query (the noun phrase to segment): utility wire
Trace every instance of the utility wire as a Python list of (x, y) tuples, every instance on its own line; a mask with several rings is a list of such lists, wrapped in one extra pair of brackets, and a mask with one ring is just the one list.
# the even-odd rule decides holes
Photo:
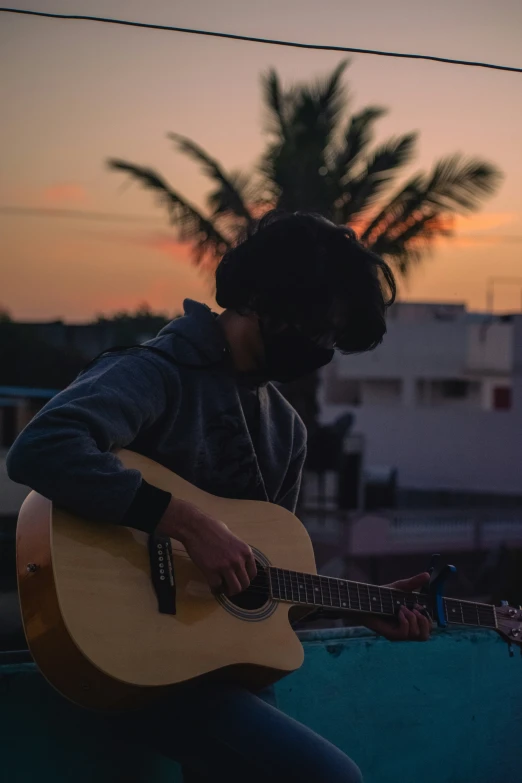
[(49, 18), (100, 22), (141, 28), (179, 32), (183, 33), (274, 45), (306, 49), (344, 52), (401, 58), (426, 60), (450, 64), (478, 67), (513, 72), (522, 73), (522, 68), (481, 62), (460, 60), (429, 55), (393, 52), (340, 46), (312, 44), (264, 38), (228, 33), (148, 23), (118, 19), (84, 15), (61, 14), (29, 10), (0, 7), (0, 12), (11, 13)]
[(111, 222), (144, 223), (155, 223), (164, 222), (162, 219), (158, 218), (120, 214), (70, 209), (46, 208), (11, 206), (8, 205), (4, 206), (0, 205), (0, 215), (50, 217), (80, 219), (85, 220)]
[[(137, 215), (127, 215), (119, 213), (107, 213), (72, 209), (46, 208), (0, 205), (0, 215), (17, 216), (78, 219), (90, 221), (113, 222), (159, 224), (165, 225), (164, 219)], [(522, 244), (522, 235), (518, 234), (508, 235), (500, 235), (496, 234), (483, 236), (470, 233), (460, 233), (454, 239), (468, 239), (480, 243), (500, 242)]]

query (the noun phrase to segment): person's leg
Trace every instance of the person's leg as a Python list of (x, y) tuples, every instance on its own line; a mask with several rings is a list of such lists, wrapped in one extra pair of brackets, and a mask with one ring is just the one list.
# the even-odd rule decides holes
[(186, 689), (181, 696), (174, 696), (153, 710), (134, 717), (132, 731), (163, 754), (181, 763), (188, 783), (225, 780), (229, 783), (266, 783), (268, 777), (273, 783), (362, 783), (361, 773), (355, 763), (336, 747), (312, 731), (253, 694), (239, 687), (222, 685), (198, 685)]

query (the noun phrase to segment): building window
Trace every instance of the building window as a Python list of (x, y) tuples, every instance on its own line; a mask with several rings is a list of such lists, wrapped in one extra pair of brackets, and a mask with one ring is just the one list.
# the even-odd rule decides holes
[(452, 407), (456, 406), (475, 407), (480, 407), (481, 401), (481, 384), (476, 381), (471, 381), (460, 379), (452, 379), (434, 380), (422, 379), (417, 382), (416, 392), (417, 401), (420, 406), (431, 407)]
[(402, 382), (398, 379), (373, 379), (369, 380), (364, 380), (361, 385), (361, 404), (368, 405), (396, 405), (400, 403), (402, 390)]
[(449, 380), (445, 380), (440, 383), (440, 388), (441, 396), (450, 399), (462, 399), (468, 396), (470, 387), (471, 384), (468, 381), (456, 379)]
[(332, 376), (327, 380), (326, 391), (326, 401), (331, 404), (354, 406), (359, 406), (361, 403), (361, 384), (358, 380), (342, 379)]
[(512, 406), (512, 389), (508, 386), (498, 386), (493, 388), (493, 410), (510, 410)]

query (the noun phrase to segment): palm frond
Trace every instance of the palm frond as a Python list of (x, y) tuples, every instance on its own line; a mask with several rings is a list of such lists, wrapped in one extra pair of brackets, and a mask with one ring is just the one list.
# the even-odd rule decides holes
[(407, 277), (414, 265), (420, 262), (433, 247), (433, 242), (437, 237), (450, 234), (452, 230), (439, 214), (429, 211), (425, 213), (419, 212), (412, 216), (399, 228), (381, 233), (377, 240), (369, 245), (370, 249), (393, 264), (402, 277)]
[(151, 169), (116, 159), (110, 159), (106, 162), (111, 169), (122, 171), (128, 174), (145, 188), (153, 191), (167, 208), (171, 222), (178, 228), (180, 241), (192, 241), (195, 248), (195, 263), (201, 263), (208, 254), (214, 259), (219, 257), (230, 248), (232, 243), (218, 231), (212, 222), (191, 205), (169, 186), (164, 179)]
[(311, 145), (320, 150), (324, 161), (326, 157), (326, 150), (337, 129), (340, 114), (346, 102), (345, 90), (341, 80), (342, 75), (349, 62), (343, 60), (327, 79), (317, 80), (313, 85), (302, 85), (289, 92), (287, 97), (288, 105), (287, 139), (293, 139), (301, 144)]
[(279, 117), (284, 117), (284, 134), (280, 131), (269, 145), (262, 159), (259, 170), (263, 177), (266, 189), (275, 199), (278, 207), (289, 210), (302, 209), (319, 211), (326, 215), (332, 215), (332, 205), (337, 194), (333, 192), (333, 179), (329, 174), (328, 149), (338, 130), (339, 117), (346, 100), (341, 78), (348, 62), (341, 62), (327, 78), (308, 85), (298, 85), (284, 93), (279, 88), (276, 76), (272, 71), (265, 79), (265, 98), (270, 104), (270, 109)]
[(343, 222), (347, 222), (368, 209), (381, 195), (384, 189), (395, 176), (397, 169), (409, 162), (413, 154), (417, 136), (416, 133), (410, 133), (398, 138), (390, 140), (376, 149), (363, 170), (356, 179), (349, 181), (343, 189), (343, 198), (344, 202), (340, 208), (340, 215)]
[(221, 196), (221, 203), (227, 205), (227, 209), (239, 217), (244, 219), (248, 230), (252, 228), (254, 221), (242, 197), (242, 193), (238, 186), (239, 180), (227, 176), (217, 161), (210, 156), (198, 145), (190, 139), (175, 133), (169, 133), (168, 137), (176, 143), (180, 151), (202, 164), (204, 173), (218, 183)]
[(351, 117), (349, 122), (343, 135), (343, 140), (341, 148), (337, 151), (333, 163), (333, 168), (338, 179), (342, 181), (346, 176), (371, 141), (373, 125), (376, 120), (386, 114), (386, 109), (375, 106), (369, 106)]
[(323, 116), (329, 125), (335, 125), (339, 115), (346, 105), (346, 90), (341, 80), (343, 74), (349, 64), (349, 60), (344, 60), (335, 68), (331, 75), (324, 80), (319, 80), (312, 87), (310, 91), (311, 95), (315, 102), (320, 116)]
[(420, 205), (421, 201), (421, 196), (425, 188), (423, 175), (419, 173), (410, 178), (377, 212), (373, 219), (369, 222), (359, 239), (364, 243), (371, 243), (376, 233), (380, 233), (387, 226), (401, 218), (409, 209), (412, 204)]
[(282, 91), (278, 75), (275, 69), (270, 69), (267, 73), (261, 75), (261, 82), (265, 106), (267, 110), (266, 130), (271, 133), (284, 139), (287, 137), (287, 123), (286, 112), (287, 108), (284, 94)]
[[(206, 199), (209, 207), (214, 215), (229, 213), (238, 214), (233, 207), (233, 201), (231, 198), (230, 189), (219, 182), (217, 188), (208, 194)], [(228, 174), (227, 179), (234, 189), (241, 197), (244, 204), (248, 203), (252, 200), (248, 194), (255, 189), (251, 186), (250, 179), (248, 175), (240, 171), (235, 171)]]
[(442, 159), (436, 163), (426, 185), (425, 201), (439, 208), (452, 212), (467, 212), (478, 207), (482, 198), (493, 193), (500, 182), (502, 175), (499, 169), (489, 162), (473, 158), (467, 158), (457, 154)]
[(455, 154), (436, 163), (431, 175), (416, 175), (391, 200), (373, 220), (360, 239), (371, 246), (379, 246), (381, 236), (391, 236), (402, 229), (415, 214), (446, 214), (446, 216), (475, 209), (483, 198), (494, 191), (501, 177), (500, 172), (489, 163), (478, 160), (466, 160)]

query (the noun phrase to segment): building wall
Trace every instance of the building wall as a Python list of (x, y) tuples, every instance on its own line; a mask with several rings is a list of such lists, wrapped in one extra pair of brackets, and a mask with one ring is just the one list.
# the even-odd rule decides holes
[[(441, 319), (439, 309), (433, 305), (421, 305), (401, 303), (392, 308), (388, 322), (388, 331), (382, 344), (374, 351), (360, 355), (338, 356), (325, 375), (329, 385), (333, 387), (349, 380), (393, 380), (404, 385), (415, 384), (418, 380), (441, 381), (460, 379), (480, 384), (486, 383), (488, 379), (508, 385), (512, 370), (513, 334), (513, 318), (492, 321), (486, 316), (468, 313), (462, 308), (450, 308), (449, 315)], [(414, 404), (414, 397), (405, 390), (404, 404)], [(486, 407), (490, 407), (488, 395), (484, 399)]]
[(513, 324), (509, 322), (499, 322), (480, 324), (466, 324), (466, 369), (470, 372), (477, 372), (481, 374), (504, 375), (511, 372), (513, 343)]
[[(512, 388), (512, 406), (510, 410), (489, 410), (480, 407), (480, 395), (484, 393), (482, 386), (474, 391), (474, 404), (448, 404), (425, 407), (416, 405), (415, 383), (404, 381), (403, 397), (408, 394), (408, 404), (399, 407), (395, 405), (364, 405), (353, 407), (341, 404), (342, 394), (334, 396), (335, 404), (328, 401), (329, 370), (325, 373), (320, 394), (322, 423), (330, 423), (349, 409), (355, 413), (354, 431), (362, 434), (365, 442), (365, 463), (397, 467), (399, 485), (404, 488), (415, 489), (502, 493), (518, 495), (522, 494), (522, 316), (517, 316), (511, 325), (512, 333), (510, 365), (512, 372), (509, 382)], [(486, 376), (490, 388), (502, 381)], [(348, 372), (341, 383), (349, 383)], [(345, 357), (346, 367), (351, 357)]]
[(388, 332), (382, 344), (370, 353), (337, 357), (336, 368), (339, 377), (381, 378), (388, 377), (395, 378), (407, 375), (418, 377), (446, 378), (459, 377), (464, 370), (467, 345), (466, 327), (462, 322), (448, 323), (429, 322), (412, 324), (390, 321), (388, 325)]
[[(401, 409), (399, 415), (395, 406), (361, 408), (356, 411), (355, 431), (364, 434), (366, 464), (390, 465), (397, 468), (399, 484), (402, 488), (522, 494), (522, 429), (519, 418), (507, 412), (464, 411), (443, 409)], [(335, 412), (332, 405), (327, 412), (331, 421), (344, 409), (340, 407)]]

